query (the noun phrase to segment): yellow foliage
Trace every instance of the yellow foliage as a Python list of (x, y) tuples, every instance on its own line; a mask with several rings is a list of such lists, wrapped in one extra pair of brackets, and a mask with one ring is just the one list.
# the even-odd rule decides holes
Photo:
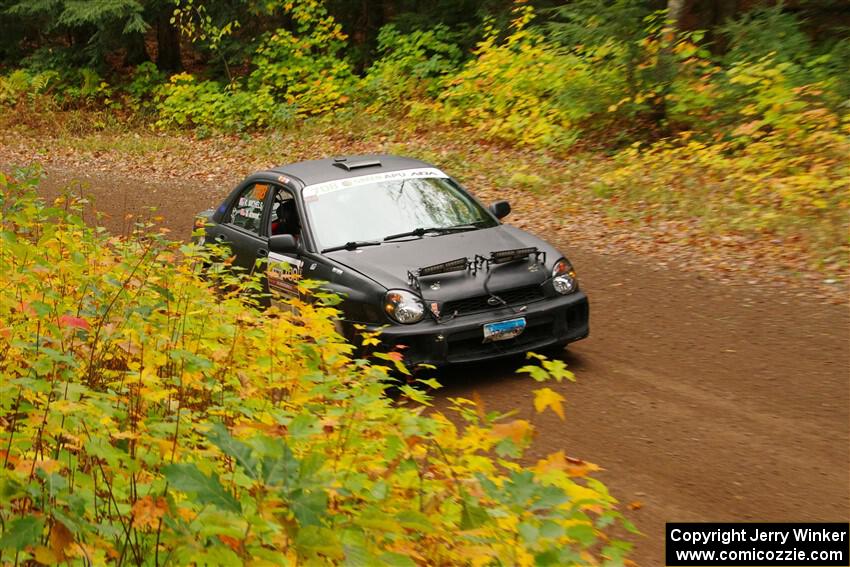
[(534, 391), (534, 407), (538, 413), (542, 413), (547, 408), (551, 408), (563, 421), (565, 418), (563, 407), (563, 403), (565, 399), (562, 395), (548, 388), (539, 389)]

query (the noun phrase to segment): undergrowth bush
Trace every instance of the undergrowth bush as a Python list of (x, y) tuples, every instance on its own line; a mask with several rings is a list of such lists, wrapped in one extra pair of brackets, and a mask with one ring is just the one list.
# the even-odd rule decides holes
[[(534, 15), (532, 7), (520, 4), (515, 10), (509, 36), (500, 42), (500, 31), (489, 26), (485, 38), (476, 48), (473, 58), (456, 74), (445, 78), (443, 91), (435, 102), (417, 105), (413, 110), (417, 116), (435, 115), (440, 119), (470, 126), (486, 138), (531, 145), (566, 148), (577, 138), (576, 124), (591, 113), (586, 105), (571, 106), (562, 102), (570, 92), (589, 86), (592, 76), (589, 62), (571, 57), (545, 41), (540, 33), (528, 27)], [(589, 105), (604, 104), (601, 100), (584, 101)]]
[(700, 221), (708, 232), (770, 233), (808, 239), (807, 248), (818, 251), (813, 257), (830, 264), (846, 266), (850, 229), (850, 134), (847, 122), (839, 129), (838, 118), (826, 108), (803, 109), (789, 122), (783, 122), (781, 127), (768, 126), (771, 114), (741, 126), (726, 140), (704, 141), (689, 133), (643, 147), (636, 145), (616, 155), (613, 168), (601, 175), (596, 189), (630, 207), (638, 206), (644, 215), (679, 218), (683, 212)]
[(295, 30), (279, 28), (264, 35), (254, 51), (251, 62), (252, 69), (246, 78), (234, 78), (227, 84), (210, 80), (201, 81), (187, 73), (175, 74), (158, 92), (159, 126), (197, 126), (213, 130), (234, 131), (279, 126), (298, 118), (330, 113), (348, 102), (355, 87), (355, 79), (349, 63), (339, 55), (347, 38), (321, 2), (313, 0), (298, 3), (268, 2), (258, 9), (269, 14), (279, 10), (292, 20)]
[(166, 77), (165, 73), (157, 69), (155, 64), (151, 62), (146, 62), (139, 65), (134, 69), (131, 80), (123, 89), (126, 93), (129, 99), (131, 107), (136, 110), (150, 110), (153, 105), (154, 99), (162, 84), (166, 83)]
[[(551, 565), (620, 563), (628, 545), (610, 538), (609, 528), (620, 519), (604, 486), (587, 475), (596, 467), (557, 453), (528, 468), (517, 461), (533, 434), (532, 422), (488, 410), (469, 400), (453, 399), (454, 422), (441, 412), (425, 413), (429, 398), (419, 390), (402, 385), (402, 400), (394, 404), (383, 395), (387, 369), (351, 357), (351, 348), (334, 331), (334, 310), (322, 302), (294, 304), (295, 310), (260, 312), (246, 305), (235, 277), (223, 275), (225, 285), (214, 291), (197, 276), (198, 263), (212, 258), (194, 246), (171, 243), (149, 226), (125, 239), (88, 227), (79, 215), (84, 202), (67, 195), (48, 207), (34, 197), (34, 181), (0, 176), (0, 268), (4, 288), (0, 305), (0, 562), (21, 564), (250, 565)], [(561, 362), (542, 359), (524, 370), (537, 380), (573, 378)], [(562, 397), (547, 387), (535, 392), (535, 409), (562, 414)], [(388, 354), (385, 359), (403, 369), (403, 362)]]
[(456, 71), (463, 57), (463, 53), (458, 46), (458, 36), (445, 25), (439, 24), (430, 29), (418, 30), (403, 33), (394, 24), (387, 24), (379, 31), (377, 52), (381, 55), (369, 68), (363, 81), (365, 94), (369, 97), (366, 102), (376, 108), (386, 104), (395, 105), (404, 105), (414, 99), (437, 96), (441, 87), (440, 79)]
[(27, 69), (18, 69), (6, 76), (0, 76), (0, 105), (14, 106), (19, 103), (33, 104), (37, 101), (42, 102), (44, 107), (57, 109), (97, 105), (110, 106), (113, 102), (113, 89), (95, 70), (88, 68), (79, 68), (60, 71), (51, 69), (39, 71)]
[(158, 113), (157, 125), (162, 127), (173, 126), (180, 127), (193, 126), (225, 131), (241, 131), (250, 128), (258, 128), (277, 125), (293, 118), (290, 107), (278, 103), (267, 88), (256, 92), (244, 91), (236, 85), (226, 86), (214, 81), (199, 81), (193, 76), (187, 73), (180, 73), (172, 76), (167, 83), (160, 88), (156, 105)]
[[(249, 77), (248, 86), (251, 91), (269, 91), (276, 99), (293, 107), (297, 114), (304, 116), (323, 114), (334, 110), (348, 101), (355, 82), (349, 63), (340, 56), (347, 38), (339, 24), (328, 13), (322, 1), (317, 0), (306, 0), (301, 2), (283, 3), (283, 10), (293, 21), (295, 28), (294, 33), (281, 27), (265, 37), (255, 52), (252, 62), (255, 68)], [(270, 11), (281, 2), (268, 2)]]

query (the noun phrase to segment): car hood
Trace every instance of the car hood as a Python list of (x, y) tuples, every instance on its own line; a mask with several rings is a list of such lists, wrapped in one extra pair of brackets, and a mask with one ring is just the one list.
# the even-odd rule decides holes
[(434, 275), (421, 278), (421, 290), (425, 299), (444, 301), (485, 294), (484, 285), (492, 292), (543, 283), (549, 275), (551, 267), (560, 256), (559, 252), (547, 243), (521, 230), (504, 225), (493, 228), (434, 236), (396, 242), (392, 241), (378, 246), (365, 247), (351, 251), (340, 250), (326, 255), (333, 260), (368, 277), (388, 289), (398, 288), (411, 289), (408, 272), (415, 272), (420, 268), (464, 257), (474, 262), (476, 254), (488, 258), (491, 252), (518, 248), (535, 247), (546, 254), (546, 265), (542, 266), (530, 259), (481, 269), (476, 273), (472, 270)]

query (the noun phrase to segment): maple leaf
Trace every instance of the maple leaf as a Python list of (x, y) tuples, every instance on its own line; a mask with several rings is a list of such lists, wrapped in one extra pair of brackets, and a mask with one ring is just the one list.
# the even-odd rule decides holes
[(60, 326), (67, 327), (83, 329), (87, 330), (90, 329), (90, 324), (85, 319), (66, 314), (59, 317), (58, 321)]
[(579, 459), (567, 456), (562, 450), (551, 454), (547, 458), (538, 460), (534, 470), (539, 474), (543, 474), (549, 471), (555, 471), (559, 470), (564, 472), (571, 477), (582, 477), (587, 475), (588, 473), (600, 470), (599, 466), (593, 463)]
[(63, 523), (56, 521), (53, 525), (49, 536), (50, 550), (58, 562), (65, 561), (68, 557), (66, 550), (74, 544), (74, 537), (72, 533)]
[(490, 434), (499, 439), (510, 438), (514, 443), (519, 444), (532, 432), (532, 425), (526, 420), (518, 419), (508, 423), (494, 424)]
[(566, 399), (560, 394), (548, 388), (543, 388), (534, 391), (535, 396), (534, 403), (535, 408), (538, 413), (542, 413), (547, 407), (552, 409), (563, 421), (565, 416), (562, 404)]
[(146, 496), (136, 501), (132, 509), (133, 525), (137, 527), (143, 527), (154, 528), (158, 525), (159, 521), (164, 515), (167, 509), (167, 503), (165, 497), (159, 497), (155, 499), (151, 496)]
[(218, 535), (219, 540), (230, 548), (237, 553), (241, 551), (242, 544), (240, 540), (236, 538), (222, 534)]

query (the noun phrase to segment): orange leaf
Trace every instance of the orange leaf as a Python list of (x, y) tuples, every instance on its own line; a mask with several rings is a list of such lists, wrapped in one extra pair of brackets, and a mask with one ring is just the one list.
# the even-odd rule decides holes
[(516, 443), (519, 444), (532, 433), (533, 429), (531, 425), (527, 420), (518, 419), (508, 423), (494, 424), (490, 434), (498, 439), (509, 438)]
[(601, 470), (598, 465), (579, 459), (571, 457), (565, 455), (563, 451), (559, 451), (549, 455), (546, 459), (542, 459), (538, 461), (535, 467), (535, 471), (541, 474), (553, 470), (558, 470), (566, 472), (570, 477), (582, 477), (591, 472)]
[(16, 307), (17, 310), (23, 313), (30, 315), (35, 315), (35, 311), (28, 302), (20, 301)]
[(74, 536), (66, 526), (56, 520), (52, 527), (49, 538), (50, 548), (52, 555), (56, 557), (57, 561), (65, 561), (67, 558), (66, 550), (74, 543)]
[(241, 551), (241, 541), (237, 539), (227, 535), (219, 534), (218, 537), (222, 542), (233, 550), (237, 553)]
[(89, 323), (85, 319), (69, 315), (66, 314), (59, 317), (58, 321), (60, 326), (84, 329), (88, 330), (90, 327)]
[(142, 527), (155, 528), (167, 510), (167, 503), (165, 497), (158, 497), (155, 501), (152, 496), (147, 496), (136, 501), (132, 509), (133, 524), (137, 527)]

